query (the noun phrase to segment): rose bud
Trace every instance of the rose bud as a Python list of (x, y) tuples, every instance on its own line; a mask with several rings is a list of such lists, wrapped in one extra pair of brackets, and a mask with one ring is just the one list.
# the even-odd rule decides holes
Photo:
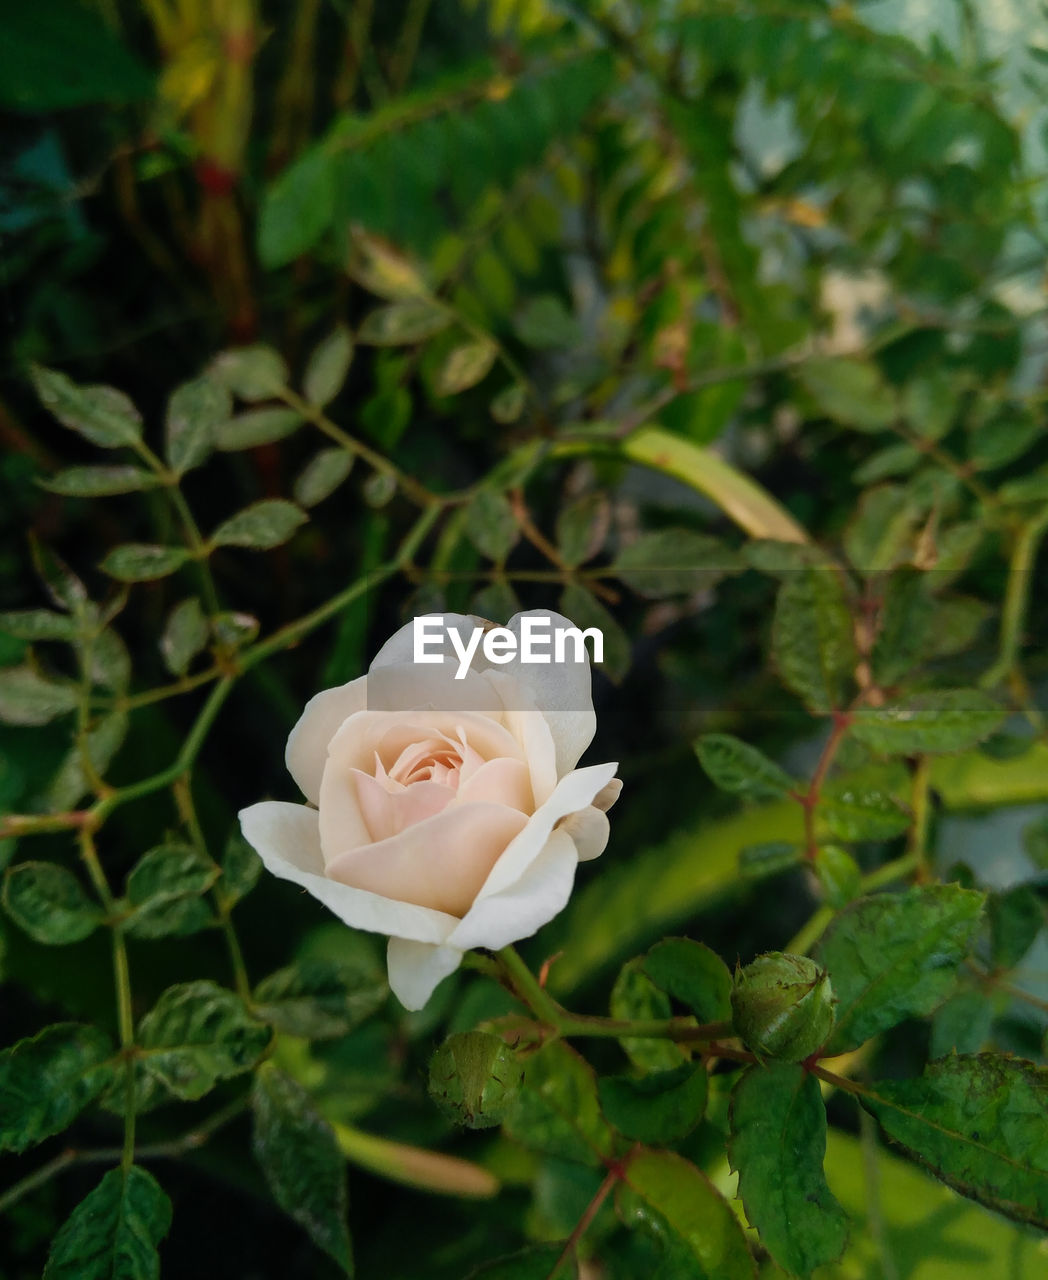
[(802, 1061), (818, 1050), (826, 1041), (834, 1025), (836, 1001), (828, 974), (807, 957), (772, 951), (757, 957), (752, 963), (736, 971), (731, 1001), (735, 1031), (754, 1054), (794, 1062)]
[[(614, 763), (575, 767), (595, 732), (589, 660), (578, 630), (556, 613), (517, 614), (490, 645), (492, 625), (479, 618), (448, 614), (426, 620), (428, 651), (418, 657), (416, 619), (387, 640), (364, 677), (312, 697), (287, 741), (286, 764), (309, 804), (265, 801), (240, 812), (242, 831), (269, 871), (306, 889), (349, 926), (388, 935), (389, 986), (407, 1009), (420, 1009), (440, 981), (456, 970), (469, 948), (497, 950), (534, 933), (567, 905), (579, 861), (599, 857), (610, 835), (607, 812), (621, 789)], [(536, 626), (566, 627), (580, 638), (568, 660), (558, 660), (555, 647), (529, 662), (525, 642)]]
[(522, 1079), (523, 1073), (509, 1046), (497, 1036), (485, 1031), (453, 1034), (435, 1051), (430, 1063), (428, 1088), (431, 1097), (443, 1113), (456, 1124), (475, 1129), (492, 1127), (500, 1123)]

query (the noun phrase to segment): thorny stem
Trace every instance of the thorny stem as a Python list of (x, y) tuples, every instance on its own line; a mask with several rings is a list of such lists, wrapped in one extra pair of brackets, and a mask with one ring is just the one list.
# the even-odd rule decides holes
[(119, 924), (113, 918), (116, 914), (117, 906), (99, 858), (91, 829), (81, 828), (79, 841), (81, 857), (107, 915), (110, 919), (119, 1034), (125, 1073), (124, 1136), (121, 1163), (125, 1172), (131, 1168), (135, 1157), (135, 1110), (133, 1053), (134, 1045), (133, 1011), (128, 961), (124, 937)]
[(825, 744), (807, 789), (804, 793), (794, 796), (802, 806), (804, 814), (806, 857), (810, 863), (814, 863), (818, 852), (815, 823), (816, 811), (824, 782), (839, 749), (852, 723), (851, 718), (846, 712), (834, 711), (833, 716), (833, 726)]
[(624, 1176), (624, 1161), (612, 1163), (606, 1176), (569, 1236), (560, 1255), (548, 1275), (546, 1280), (554, 1280), (574, 1254), (579, 1243), (594, 1220), (607, 1197)]

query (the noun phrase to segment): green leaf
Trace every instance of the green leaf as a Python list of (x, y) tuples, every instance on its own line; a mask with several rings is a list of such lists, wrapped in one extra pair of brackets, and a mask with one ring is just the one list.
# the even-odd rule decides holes
[(36, 941), (50, 945), (63, 945), (79, 941), (89, 936), (104, 919), (104, 914), (100, 907), (89, 899), (76, 877), (68, 870), (54, 863), (38, 862), (24, 862), (8, 870), (3, 884), (3, 904), (11, 918)]
[(708, 1075), (704, 1062), (683, 1062), (676, 1069), (655, 1072), (639, 1079), (623, 1076), (601, 1078), (598, 1083), (600, 1101), (605, 1117), (625, 1138), (655, 1145), (664, 1145), (678, 1142), (694, 1129), (702, 1118), (706, 1106)]
[(216, 429), (230, 418), (232, 411), (232, 397), (228, 384), (209, 374), (205, 374), (178, 387), (168, 401), (166, 419), (166, 457), (174, 473), (179, 476), (202, 463), (214, 447)]
[(128, 649), (120, 635), (110, 628), (97, 633), (90, 641), (87, 646), (89, 672), (92, 683), (109, 691), (120, 694), (126, 692), (131, 678), (131, 659)]
[(517, 521), (510, 503), (503, 494), (489, 488), (481, 488), (469, 503), (465, 515), (465, 532), (479, 552), (500, 565), (516, 544), (520, 536)]
[(397, 301), (425, 295), (429, 290), (419, 266), (408, 257), (378, 237), (369, 235), (361, 229), (354, 229), (352, 239), (356, 255), (348, 267), (349, 274), (367, 290), (388, 301)]
[(112, 448), (133, 444), (141, 440), (142, 428), (141, 416), (129, 398), (121, 392), (109, 386), (79, 386), (64, 374), (33, 365), (32, 374), (34, 386), (41, 403), (66, 427), (77, 432), (99, 447)]
[(814, 949), (813, 957), (828, 970), (838, 1000), (836, 1026), (827, 1049), (833, 1055), (854, 1048), (906, 1018), (928, 1015), (953, 992), (958, 967), (972, 946), (980, 928), (984, 901), (983, 894), (948, 884), (865, 898), (853, 903), (838, 915)]
[(296, 502), (303, 507), (310, 508), (317, 505), (333, 493), (349, 475), (354, 463), (354, 456), (338, 446), (319, 451), (306, 465), (294, 483), (293, 492)]
[[(560, 1243), (551, 1245), (538, 1245), (482, 1265), (469, 1273), (467, 1280), (548, 1280), (563, 1254), (563, 1247)], [(578, 1274), (574, 1261), (570, 1259), (556, 1271), (557, 1280), (575, 1280)]]
[(732, 1091), (731, 1128), (728, 1151), (732, 1168), (739, 1173), (739, 1192), (750, 1224), (757, 1229), (762, 1244), (786, 1271), (807, 1277), (814, 1269), (839, 1259), (847, 1242), (849, 1220), (827, 1185), (823, 1171), (827, 1131), (825, 1108), (817, 1080), (798, 1064), (774, 1063), (746, 1070)]
[(159, 644), (165, 665), (174, 676), (184, 676), (194, 657), (203, 650), (207, 643), (209, 632), (208, 624), (198, 597), (190, 597), (175, 605), (167, 619)]
[(1029, 886), (1019, 885), (1005, 891), (990, 895), (988, 912), (991, 934), (991, 952), (994, 969), (1010, 970), (1020, 963), (1033, 944), (1046, 922), (1045, 909), (1037, 892)]
[(837, 838), (845, 841), (888, 840), (904, 833), (910, 825), (911, 817), (890, 794), (865, 782), (860, 774), (854, 777), (843, 777), (826, 784), (820, 791), (817, 812), (818, 819)]
[(213, 861), (188, 844), (169, 843), (154, 848), (145, 853), (128, 875), (125, 890), (128, 903), (132, 910), (122, 926), (132, 936), (147, 939), (186, 935), (207, 926), (212, 920), (211, 909), (199, 898), (218, 878), (219, 868)]
[(387, 505), (397, 493), (397, 480), (395, 476), (387, 472), (381, 471), (374, 471), (363, 484), (363, 495), (367, 504), (375, 510), (379, 510)]
[(222, 649), (233, 651), (251, 643), (258, 635), (260, 628), (259, 620), (251, 614), (240, 612), (220, 612), (211, 618), (213, 633), (218, 646)]
[(0, 669), (0, 722), (24, 726), (39, 726), (75, 709), (78, 702), (78, 692), (76, 686), (47, 679), (28, 666)]
[(40, 482), (48, 491), (66, 496), (83, 497), (98, 497), (150, 490), (162, 486), (163, 480), (154, 473), (139, 467), (128, 465), (82, 466), (65, 469)]
[(385, 982), (377, 979), (371, 970), (322, 960), (302, 962), (277, 971), (261, 981), (254, 991), (253, 1006), (256, 1016), (287, 1034), (311, 1039), (332, 1038), (346, 1034), (374, 1013), (385, 1002), (388, 992)]
[(706, 734), (695, 743), (700, 764), (716, 786), (725, 791), (751, 799), (777, 799), (789, 794), (797, 784), (782, 769), (757, 749), (729, 734)]
[(506, 1134), (526, 1147), (569, 1161), (596, 1166), (612, 1153), (613, 1135), (602, 1115), (598, 1099), (596, 1079), (591, 1068), (577, 1053), (562, 1042), (552, 1042), (526, 1059), (524, 1079), (504, 1121)]
[(469, 389), (481, 382), (492, 368), (498, 352), (497, 344), (487, 339), (481, 339), (452, 349), (441, 365), (436, 375), (435, 382), (437, 393), (444, 396), (454, 395)]
[(44, 1272), (44, 1280), (160, 1280), (160, 1264), (157, 1247), (170, 1228), (172, 1217), (171, 1203), (151, 1174), (136, 1165), (125, 1171), (120, 1167), (110, 1170), (95, 1189), (80, 1203), (55, 1236)]
[(514, 383), (505, 388), (494, 397), (490, 403), (489, 410), (495, 421), (501, 424), (507, 425), (517, 421), (521, 416), (527, 400), (527, 387), (521, 383)]
[(139, 1089), (142, 1106), (165, 1100), (171, 1095), (189, 1101), (203, 1097), (219, 1081), (250, 1070), (269, 1046), (271, 1030), (254, 1019), (236, 994), (206, 979), (168, 988), (139, 1024), (137, 1042), (143, 1052), (137, 1061), (140, 1068)]
[[(633, 1021), (659, 1020), (668, 1019), (672, 1013), (670, 999), (646, 973), (643, 958), (635, 958), (622, 967), (613, 987), (610, 998), (610, 1011), (613, 1018)], [(667, 1040), (623, 1036), (621, 1040), (622, 1048), (633, 1063), (642, 1071), (663, 1071), (675, 1068), (685, 1058), (685, 1052), (679, 1045)]]
[(351, 364), (354, 352), (352, 335), (346, 327), (339, 325), (321, 341), (311, 354), (304, 373), (303, 386), (305, 398), (312, 405), (322, 408), (335, 399), (345, 383)]
[(76, 615), (84, 613), (88, 602), (87, 592), (83, 583), (56, 554), (43, 544), (30, 532), (29, 539), (33, 565), (49, 596), (55, 605)]
[(254, 503), (221, 523), (212, 535), (211, 541), (214, 546), (234, 546), (255, 549), (270, 549), (288, 541), (297, 529), (309, 519), (296, 504), (282, 499), (269, 499)]
[(292, 434), (305, 420), (299, 412), (293, 409), (280, 406), (269, 406), (248, 411), (229, 418), (217, 426), (214, 433), (216, 446), (220, 451), (231, 452), (271, 444)]
[(120, 581), (130, 582), (150, 581), (169, 576), (189, 561), (189, 552), (183, 548), (146, 544), (125, 544), (112, 549), (101, 562), (101, 569)]
[(76, 639), (81, 633), (77, 620), (68, 616), (43, 609), (28, 610), (0, 613), (0, 630), (16, 638), (32, 642), (43, 640), (61, 640), (68, 641)]
[(574, 567), (583, 563), (595, 556), (603, 545), (610, 523), (610, 504), (606, 493), (595, 491), (586, 494), (562, 508), (557, 515), (556, 526), (557, 545), (564, 563)]
[(972, 1055), (954, 1055), (929, 1064), (921, 1079), (879, 1082), (859, 1096), (861, 1103), (876, 1117), (886, 1133), (950, 1187), (1008, 1217), (1048, 1229), (1048, 1069), (1017, 1059), (989, 1053)]
[(905, 700), (876, 707), (862, 707), (852, 713), (851, 735), (876, 752), (889, 755), (905, 755), (962, 751), (975, 745), (992, 734), (1007, 718), (1007, 710), (990, 695), (975, 689), (936, 690), (915, 694)]
[(739, 853), (739, 874), (749, 878), (756, 879), (777, 874), (800, 865), (804, 860), (804, 849), (802, 845), (787, 841), (770, 841), (744, 847)]
[(331, 1257), (348, 1276), (354, 1274), (347, 1220), (348, 1208), (345, 1163), (331, 1128), (315, 1110), (306, 1091), (288, 1076), (268, 1065), (257, 1073), (252, 1099), (254, 1123), (253, 1150), (276, 1202), (306, 1231), (315, 1245)]
[(876, 575), (891, 569), (912, 555), (915, 524), (920, 512), (910, 493), (900, 486), (883, 485), (863, 493), (856, 513), (846, 528), (843, 541), (845, 553), (853, 567), (865, 575)]
[(805, 361), (798, 369), (799, 379), (824, 415), (844, 425), (862, 431), (879, 431), (890, 425), (897, 413), (894, 396), (890, 388), (883, 380), (878, 369), (871, 363), (853, 359), (828, 357)]
[(264, 266), (271, 269), (285, 265), (313, 247), (327, 231), (334, 214), (336, 199), (334, 159), (326, 147), (315, 143), (293, 163), (283, 170), (266, 192), (259, 218), (257, 235), (259, 256)]
[(544, 294), (528, 300), (515, 318), (514, 325), (518, 336), (525, 345), (542, 350), (573, 347), (581, 338), (581, 328), (559, 297), (551, 294)]
[(274, 398), (289, 385), (290, 377), (287, 366), (280, 354), (271, 347), (260, 344), (221, 352), (212, 362), (207, 372), (238, 398), (248, 402), (256, 402)]
[(935, 604), (928, 592), (924, 574), (912, 568), (904, 567), (891, 574), (885, 589), (878, 621), (878, 630), (871, 657), (872, 674), (877, 684), (883, 687), (893, 686), (926, 657), (935, 618)]
[(852, 619), (847, 604), (841, 575), (833, 570), (822, 570), (809, 567), (788, 575), (778, 591), (772, 631), (773, 656), (784, 683), (816, 713), (825, 714), (842, 705), (858, 660), (855, 644)]
[(620, 552), (611, 566), (626, 585), (645, 597), (657, 598), (675, 594), (688, 594), (708, 589), (726, 575), (740, 572), (744, 564), (735, 551), (717, 539), (683, 528), (669, 528), (643, 534)]
[(25, 1039), (0, 1053), (0, 1150), (22, 1151), (67, 1128), (79, 1114), (113, 1079), (113, 1069), (109, 1063), (113, 1050), (108, 1037), (93, 1027), (69, 1023), (48, 1026), (32, 1039)]
[(220, 888), (228, 903), (234, 904), (248, 894), (258, 881), (262, 870), (261, 859), (236, 828), (230, 834), (221, 862), (221, 875)]
[(367, 315), (361, 325), (357, 337), (360, 342), (372, 345), (385, 346), (409, 345), (421, 342), (449, 327), (454, 319), (452, 314), (438, 304), (425, 298), (413, 298), (380, 307)]
[(603, 636), (603, 663), (597, 665), (611, 681), (617, 682), (624, 678), (628, 671), (632, 660), (632, 647), (629, 637), (617, 621), (592, 592), (574, 582), (566, 587), (560, 597), (559, 607), (562, 614), (571, 620), (574, 625), (584, 631), (592, 627), (597, 627)]
[(873, 454), (860, 466), (854, 472), (852, 478), (856, 485), (865, 486), (874, 484), (890, 477), (909, 474), (919, 466), (923, 456), (918, 447), (906, 442), (889, 445)]
[(861, 871), (854, 858), (848, 851), (834, 844), (824, 844), (817, 849), (814, 865), (815, 872), (828, 904), (835, 908), (841, 908), (861, 895)]
[(687, 938), (667, 938), (654, 945), (641, 962), (643, 970), (654, 983), (673, 998), (687, 1006), (702, 1024), (726, 1020), (731, 1017), (731, 1002), (732, 976), (724, 961), (706, 945)]
[(756, 1270), (741, 1226), (728, 1204), (702, 1172), (682, 1157), (670, 1151), (646, 1151), (630, 1159), (626, 1169), (625, 1184), (634, 1195), (622, 1197), (620, 1211), (628, 1225), (633, 1222), (663, 1239), (665, 1245), (677, 1252), (682, 1265), (675, 1273), (699, 1280), (754, 1280)]

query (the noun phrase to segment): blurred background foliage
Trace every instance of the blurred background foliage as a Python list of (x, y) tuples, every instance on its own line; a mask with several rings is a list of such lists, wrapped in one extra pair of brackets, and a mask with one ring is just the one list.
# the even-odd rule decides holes
[[(924, 870), (993, 889), (1002, 921), (969, 985), (929, 1024), (906, 1023), (877, 1046), (883, 1070), (914, 1074), (934, 1043), (1040, 1053), (1048, 991), (1043, 905), (1048, 794), (1048, 578), (1038, 552), (1048, 521), (1046, 240), (1048, 236), (1044, 5), (905, 0), (837, 5), (814, 0), (303, 0), (291, 6), (245, 0), (0, 0), (0, 305), (6, 344), (0, 381), (0, 609), (45, 604), (25, 530), (73, 564), (95, 598), (123, 605), (98, 564), (115, 544), (177, 542), (179, 521), (159, 482), (84, 478), (98, 453), (39, 408), (27, 370), (34, 363), (126, 392), (158, 441), (172, 390), (209, 368), (242, 403), (214, 426), (218, 452), (183, 485), (197, 525), (211, 529), (251, 501), (294, 497), (310, 521), (216, 550), (200, 642), (172, 655), (171, 608), (198, 588), (191, 564), (168, 577), (108, 563), (113, 578), (137, 581), (94, 679), (110, 737), (98, 740), (97, 768), (118, 788), (165, 769), (181, 748), (202, 696), (205, 646), (220, 664), (396, 557), (417, 493), (468, 493), (401, 573), (241, 679), (201, 750), (193, 790), (208, 845), (223, 848), (238, 808), (264, 794), (292, 795), (282, 764), (285, 735), (308, 695), (360, 674), (378, 643), (408, 615), (447, 606), (505, 620), (517, 607), (555, 606), (607, 634), (593, 759), (621, 759), (626, 788), (605, 858), (582, 871), (573, 904), (527, 951), (536, 964), (562, 950), (549, 981), (560, 997), (602, 1005), (617, 963), (670, 930), (701, 937), (730, 962), (786, 942), (900, 849), (904, 830), (836, 815), (847, 862), (812, 873), (796, 866), (803, 816), (788, 800), (740, 809), (705, 780), (691, 745), (700, 732), (736, 732), (803, 776), (817, 766), (826, 736), (767, 660), (777, 577), (826, 553), (850, 570), (856, 618), (880, 608), (885, 581), (921, 574), (921, 607), (903, 620), (913, 658), (867, 684), (983, 685), (1017, 713), (984, 746), (934, 762), (936, 817)], [(532, 1239), (563, 1239), (592, 1196), (599, 1174), (482, 1133), (456, 1137), (425, 1097), (424, 1065), (444, 1023), (461, 1030), (503, 1009), (491, 984), (459, 975), (416, 1016), (388, 1006), (349, 1035), (282, 1044), (281, 1063), (345, 1129), (358, 1274), (440, 1280)], [(848, 1253), (819, 1277), (1034, 1276), (1045, 1259), (1032, 1239), (860, 1141), (854, 1112), (833, 1106), (829, 1182), (857, 1219)], [(215, 1275), (323, 1274), (326, 1263), (295, 1224), (276, 1217), (248, 1153), (247, 1120), (237, 1116), (159, 1170), (176, 1215), (162, 1254), (167, 1275)], [(63, 1017), (114, 1027), (108, 946), (97, 932), (66, 951), (44, 945), (0, 922), (2, 1043)], [(251, 980), (311, 954), (374, 967), (380, 950), (325, 923), (321, 909), (275, 882), (260, 884), (237, 912)], [(0, 802), (9, 813), (60, 814), (83, 800), (66, 720), (40, 724), (8, 706), (0, 732)], [(444, 1199), (387, 1182), (351, 1134), (364, 1131), (482, 1161), (508, 1188), (494, 1201)], [(54, 1230), (96, 1179), (77, 1165), (9, 1207), (0, 1241), (0, 1275), (37, 1276)], [(138, 1014), (171, 983), (226, 974), (220, 930), (129, 941)], [(187, 816), (160, 793), (124, 804), (107, 825), (106, 866), (116, 878)], [(653, 1275), (650, 1246), (604, 1210), (591, 1227), (595, 1277)], [(731, 1175), (713, 1159), (727, 1104), (721, 1089), (687, 1150), (727, 1190)], [(204, 1102), (143, 1117), (141, 1142), (169, 1143), (211, 1113)], [(18, 627), (0, 633), (0, 664), (64, 678), (63, 656), (34, 657)], [(105, 1117), (82, 1120), (74, 1144), (111, 1144)], [(32, 856), (62, 859), (67, 837), (43, 835)], [(3, 1157), (1, 1186), (24, 1176), (23, 1162)], [(907, 795), (908, 778), (877, 777), (885, 794)], [(0, 860), (26, 856), (9, 837)]]

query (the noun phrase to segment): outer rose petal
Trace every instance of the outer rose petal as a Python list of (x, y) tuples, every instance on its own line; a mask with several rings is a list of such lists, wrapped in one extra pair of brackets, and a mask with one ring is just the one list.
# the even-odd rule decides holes
[(468, 949), (480, 946), (495, 950), (521, 938), (529, 936), (562, 911), (570, 898), (578, 859), (575, 846), (571, 838), (561, 830), (554, 830), (521, 877), (505, 889), (476, 902), (460, 925), (449, 938), (448, 945)]
[(240, 811), (239, 818), (244, 836), (256, 850), (269, 872), (303, 887), (349, 926), (421, 942), (443, 943), (459, 923), (458, 918), (430, 908), (393, 900), (331, 880), (325, 874), (319, 839), (318, 814), (307, 806), (267, 800)]
[(390, 937), (387, 950), (387, 965), (390, 987), (405, 1008), (412, 1011), (420, 1009), (427, 1003), (433, 991), (440, 981), (458, 968), (464, 952), (454, 947), (415, 942)]
[(312, 804), (318, 805), (321, 780), (327, 757), (328, 745), (343, 722), (349, 717), (366, 706), (366, 691), (367, 677), (361, 677), (345, 685), (322, 691), (310, 699), (288, 738), (285, 759), (289, 771), (303, 793)]
[(596, 858), (605, 850), (610, 834), (610, 825), (606, 814), (594, 804), (569, 816), (561, 822), (557, 829), (570, 836), (576, 848), (579, 861), (587, 861)]
[(556, 824), (563, 818), (589, 806), (594, 798), (611, 779), (617, 767), (617, 762), (577, 769), (561, 780), (550, 799), (533, 814), (524, 830), (510, 843), (493, 867), (470, 911), (471, 916), (482, 900), (513, 886), (542, 852)]
[(338, 854), (327, 849), (327, 876), (346, 884), (360, 887), (388, 899), (417, 903), (460, 918), (467, 912), (499, 857), (530, 821), (522, 812), (500, 804), (452, 804), (440, 813), (389, 838)]
[[(562, 777), (572, 770), (593, 738), (596, 728), (596, 718), (592, 706), (590, 663), (587, 656), (586, 661), (542, 664), (538, 665), (515, 661), (501, 668), (519, 681), (529, 692), (550, 726), (556, 748), (557, 774)], [(507, 628), (519, 637), (521, 619), (529, 616), (550, 618), (552, 629), (575, 626), (565, 616), (545, 610), (530, 610), (513, 616)]]

